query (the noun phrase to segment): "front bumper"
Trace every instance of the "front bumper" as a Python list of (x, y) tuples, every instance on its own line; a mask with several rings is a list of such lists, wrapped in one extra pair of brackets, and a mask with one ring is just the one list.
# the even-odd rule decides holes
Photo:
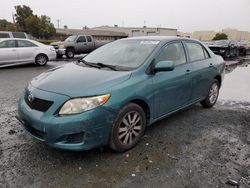
[(41, 96), (45, 99), (54, 99), (55, 102), (53, 104), (46, 112), (41, 112), (30, 108), (24, 99), (25, 95), (24, 93), (19, 101), (18, 106), (18, 111), (17, 118), (21, 123), (26, 132), (30, 135), (35, 139), (45, 143), (53, 147), (62, 149), (73, 150), (87, 150), (108, 144), (109, 140), (110, 131), (114, 120), (115, 115), (114, 111), (109, 108), (104, 106), (80, 114), (74, 115), (62, 116), (54, 115), (57, 110), (69, 97), (44, 91), (35, 88), (32, 92), (33, 95), (37, 97), (41, 97)]
[(66, 49), (56, 49), (57, 56), (58, 55), (65, 55), (66, 53)]

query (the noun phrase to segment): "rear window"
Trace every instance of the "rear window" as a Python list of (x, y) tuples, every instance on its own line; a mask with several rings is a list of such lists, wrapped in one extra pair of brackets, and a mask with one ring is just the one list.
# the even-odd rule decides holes
[(21, 32), (12, 32), (14, 38), (26, 38), (25, 34)]
[(7, 33), (0, 33), (0, 38), (10, 38), (9, 34)]

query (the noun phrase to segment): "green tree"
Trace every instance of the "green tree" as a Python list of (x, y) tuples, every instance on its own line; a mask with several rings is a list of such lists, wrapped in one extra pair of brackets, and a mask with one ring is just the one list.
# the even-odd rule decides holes
[(56, 30), (53, 24), (48, 16), (44, 15), (40, 16), (36, 15), (33, 14), (33, 12), (30, 7), (23, 5), (24, 6), (17, 5), (19, 6), (15, 6), (16, 11), (16, 15), (15, 13), (17, 27), (19, 31), (23, 31), (30, 34), (35, 37), (38, 38), (44, 38), (46, 39), (56, 33)]
[(3, 31), (16, 31), (17, 29), (15, 25), (10, 22), (8, 22), (8, 21), (4, 19), (0, 19), (0, 30)]
[(228, 36), (224, 33), (217, 33), (213, 39), (214, 40), (227, 40), (228, 38)]
[(33, 13), (33, 12), (30, 7), (29, 7), (25, 5), (21, 6), (22, 5), (19, 5), (15, 6), (16, 13), (15, 15), (16, 23), (18, 30), (26, 32), (29, 32), (27, 31), (31, 28), (27, 28), (26, 21), (26, 19), (32, 16), (34, 16)]

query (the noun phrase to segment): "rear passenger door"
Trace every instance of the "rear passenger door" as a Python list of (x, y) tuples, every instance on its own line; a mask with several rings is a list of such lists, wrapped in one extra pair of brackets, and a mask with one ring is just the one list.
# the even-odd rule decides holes
[(0, 64), (5, 64), (14, 63), (18, 61), (18, 54), (16, 46), (16, 44), (15, 40), (7, 40), (0, 42)]
[(87, 40), (87, 42), (89, 50), (88, 52), (90, 52), (94, 50), (95, 49), (95, 45), (93, 40), (91, 36), (86, 36)]
[(188, 53), (188, 57), (190, 64), (190, 74), (192, 85), (191, 103), (192, 102), (194, 102), (206, 97), (210, 85), (213, 79), (213, 73), (212, 68), (213, 70), (213, 64), (209, 54), (205, 48), (199, 43), (194, 41), (186, 41), (185, 44), (186, 49)]
[(76, 42), (77, 42), (76, 45), (76, 53), (86, 53), (87, 49), (88, 51), (88, 46), (87, 41), (85, 36), (79, 36)]

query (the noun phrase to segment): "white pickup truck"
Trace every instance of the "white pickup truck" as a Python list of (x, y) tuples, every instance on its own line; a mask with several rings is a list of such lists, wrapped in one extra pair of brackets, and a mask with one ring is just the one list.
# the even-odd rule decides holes
[(64, 55), (66, 55), (67, 58), (73, 58), (75, 54), (77, 54), (88, 53), (101, 46), (109, 42), (103, 42), (95, 41), (92, 36), (88, 35), (74, 35), (70, 36), (62, 42), (54, 42), (49, 45), (55, 46), (54, 47), (57, 53), (57, 57), (60, 58)]

